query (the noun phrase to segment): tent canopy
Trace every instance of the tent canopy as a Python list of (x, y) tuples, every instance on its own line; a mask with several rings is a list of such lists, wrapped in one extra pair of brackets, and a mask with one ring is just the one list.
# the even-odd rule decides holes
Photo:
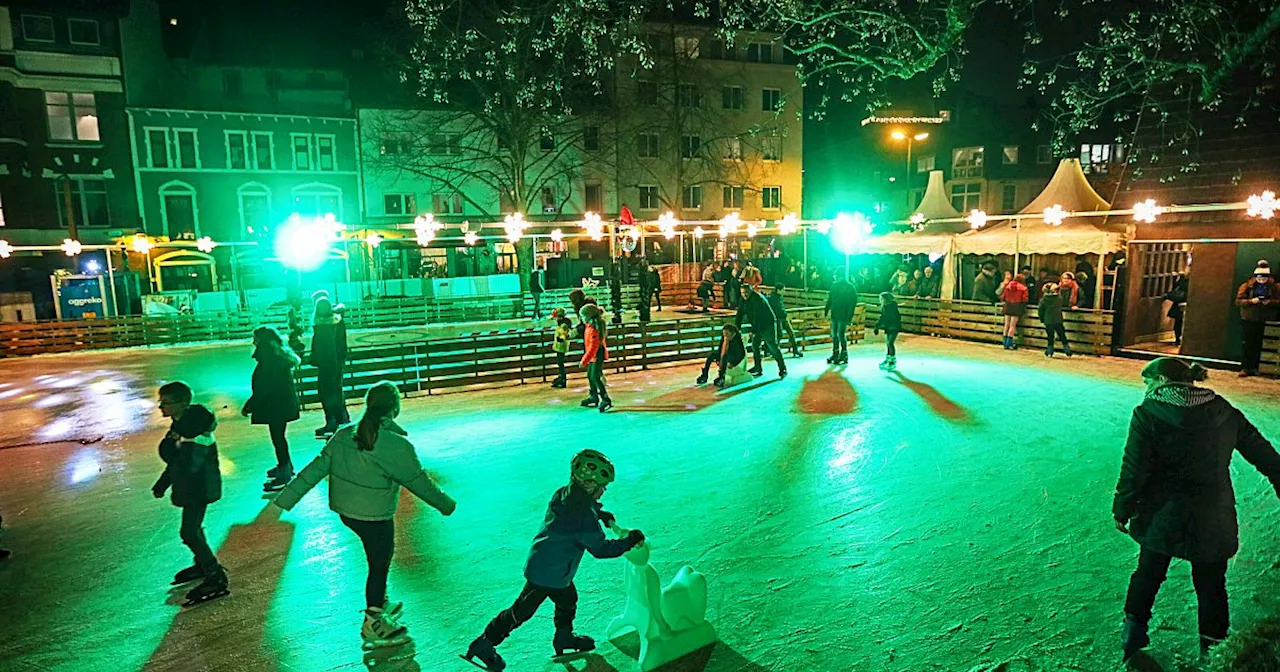
[(919, 207), (913, 212), (913, 217), (923, 216), (927, 222), (921, 229), (908, 232), (895, 232), (869, 239), (863, 244), (863, 251), (867, 253), (927, 254), (946, 255), (951, 251), (951, 241), (954, 235), (969, 229), (965, 222), (939, 222), (933, 220), (961, 218), (961, 214), (953, 208), (946, 194), (941, 170), (930, 171), (927, 186)]

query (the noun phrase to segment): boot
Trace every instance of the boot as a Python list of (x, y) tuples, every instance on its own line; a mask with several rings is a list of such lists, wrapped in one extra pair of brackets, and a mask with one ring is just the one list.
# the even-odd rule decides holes
[(724, 388), (726, 383), (724, 376), (721, 373), (713, 382), (714, 386), (718, 388)]
[(580, 407), (595, 407), (599, 405), (599, 399), (596, 395), (592, 394), (592, 395), (584, 399), (580, 403)]
[(1122, 624), (1121, 639), (1123, 661), (1127, 661), (1136, 653), (1150, 644), (1147, 623), (1138, 621), (1135, 617), (1127, 614)]
[(484, 668), (492, 672), (501, 672), (506, 668), (506, 663), (496, 650), (495, 646), (482, 635), (471, 643), (464, 658), (470, 662), (477, 657)]
[(601, 398), (598, 409), (600, 413), (604, 413), (613, 407), (612, 401), (609, 397), (605, 396)]
[(557, 632), (553, 640), (553, 646), (557, 657), (566, 655), (566, 653), (577, 653), (590, 651), (595, 649), (595, 643), (593, 639), (589, 637), (568, 632)]
[(830, 364), (834, 364), (838, 363), (839, 357), (839, 352), (833, 352), (831, 356), (826, 359), (826, 363)]
[(696, 385), (704, 385), (708, 380), (708, 372), (705, 368), (696, 380)]

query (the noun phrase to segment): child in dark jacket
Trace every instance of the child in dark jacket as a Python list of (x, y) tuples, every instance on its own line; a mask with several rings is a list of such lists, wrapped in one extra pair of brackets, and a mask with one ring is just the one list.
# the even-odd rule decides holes
[(558, 376), (551, 384), (552, 388), (562, 389), (567, 387), (567, 378), (565, 364), (566, 356), (569, 349), (571, 336), (574, 328), (562, 309), (556, 309), (553, 313), (556, 323), (553, 339), (552, 349), (555, 353)]
[(186, 606), (228, 595), (227, 577), (208, 544), (203, 529), (203, 521), (208, 505), (218, 501), (221, 495), (221, 480), (215, 433), (217, 422), (215, 416), (204, 406), (192, 403), (192, 390), (184, 383), (174, 381), (159, 387), (159, 407), (163, 416), (172, 419), (171, 427), (159, 445), (159, 455), (167, 466), (152, 488), (153, 494), (158, 500), (171, 490), (171, 503), (182, 509), (181, 538), (194, 554), (194, 565), (178, 572), (173, 581), (174, 586), (198, 580), (203, 581), (187, 593)]
[(555, 492), (548, 506), (542, 527), (534, 538), (524, 572), (526, 583), (513, 605), (496, 616), (488, 625), (483, 634), (471, 643), (464, 658), (470, 661), (478, 658), (486, 669), (496, 672), (503, 670), (507, 664), (495, 650), (515, 629), (530, 619), (545, 599), (550, 598), (555, 606), (553, 647), (558, 657), (568, 651), (589, 651), (595, 648), (593, 639), (573, 633), (573, 621), (576, 613), (577, 593), (573, 580), (585, 551), (600, 559), (618, 558), (645, 540), (640, 530), (632, 530), (622, 539), (607, 539), (602, 526), (613, 527), (615, 516), (603, 510), (599, 501), (616, 474), (612, 463), (600, 452), (588, 449), (574, 456), (571, 463), (571, 483)]
[(886, 348), (887, 352), (886, 359), (879, 365), (882, 370), (896, 370), (896, 349), (895, 345), (898, 334), (901, 330), (901, 318), (898, 305), (894, 296), (891, 292), (882, 292), (880, 296), (881, 312), (873, 332), (878, 335), (881, 330), (885, 331)]
[(719, 341), (714, 349), (710, 352), (705, 360), (703, 369), (696, 382), (699, 386), (705, 384), (708, 379), (710, 368), (714, 362), (718, 368), (718, 374), (713, 383), (718, 387), (723, 387), (725, 383), (725, 372), (741, 364), (746, 359), (746, 349), (742, 339), (740, 330), (734, 324), (725, 324), (722, 328)]
[(1057, 336), (1065, 355), (1070, 358), (1072, 355), (1065, 331), (1063, 319), (1064, 301), (1058, 285), (1054, 283), (1048, 283), (1041, 288), (1043, 293), (1038, 304), (1038, 314), (1046, 330), (1047, 342), (1045, 356), (1053, 358), (1055, 351), (1055, 336)]

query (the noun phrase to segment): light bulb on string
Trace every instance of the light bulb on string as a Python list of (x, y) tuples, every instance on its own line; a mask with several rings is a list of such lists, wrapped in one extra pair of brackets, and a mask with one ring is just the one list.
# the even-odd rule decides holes
[(678, 220), (672, 211), (668, 211), (658, 218), (658, 226), (661, 233), (668, 240), (675, 238)]
[(817, 232), (822, 235), (828, 235), (832, 226), (831, 220), (819, 220), (814, 227)]
[(365, 236), (365, 243), (371, 248), (378, 248), (384, 240), (382, 236), (376, 233), (370, 233)]

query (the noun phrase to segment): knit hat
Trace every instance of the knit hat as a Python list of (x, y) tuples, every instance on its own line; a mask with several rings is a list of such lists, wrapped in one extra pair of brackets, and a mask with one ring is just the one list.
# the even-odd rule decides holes
[(1253, 274), (1256, 276), (1262, 275), (1271, 276), (1272, 274), (1269, 264), (1266, 260), (1259, 260)]

